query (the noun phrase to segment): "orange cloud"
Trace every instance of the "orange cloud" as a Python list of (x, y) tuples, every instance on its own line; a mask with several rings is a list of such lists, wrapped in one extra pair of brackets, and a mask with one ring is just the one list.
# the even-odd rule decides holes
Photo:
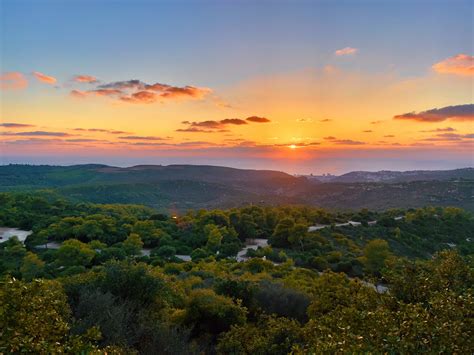
[(88, 75), (76, 75), (73, 80), (79, 83), (97, 83), (98, 81), (96, 77)]
[[(76, 90), (71, 91), (71, 95), (77, 97), (84, 97), (91, 93), (101, 96), (119, 96), (118, 99), (124, 102), (142, 104), (148, 104), (156, 102), (162, 99), (178, 99), (182, 98), (195, 99), (202, 99), (213, 91), (211, 89), (191, 86), (178, 87), (160, 83), (148, 84), (139, 80), (134, 79), (126, 81), (120, 81), (102, 84), (97, 86), (95, 90), (82, 91)], [(96, 78), (88, 76), (76, 76), (74, 81), (93, 83), (97, 83)]]
[(212, 92), (212, 90), (208, 88), (201, 88), (190, 86), (186, 86), (181, 88), (179, 87), (170, 87), (163, 91), (160, 96), (164, 98), (173, 98), (188, 97), (198, 99), (202, 99), (208, 94)]
[(357, 53), (358, 51), (358, 49), (356, 48), (350, 47), (346, 47), (335, 51), (334, 55), (339, 56), (353, 55)]
[(432, 67), (436, 72), (444, 74), (451, 74), (465, 76), (474, 76), (474, 56), (463, 54), (458, 54), (458, 55), (448, 58), (444, 60), (433, 65)]
[(48, 84), (54, 84), (58, 81), (54, 77), (46, 75), (42, 73), (36, 71), (32, 73), (35, 77), (35, 78), (41, 82)]
[(1, 75), (0, 76), (0, 88), (3, 90), (18, 90), (26, 88), (28, 86), (28, 82), (22, 73), (18, 72), (8, 72)]
[(141, 103), (148, 104), (153, 103), (157, 101), (157, 96), (155, 93), (147, 91), (141, 91), (134, 93), (130, 96), (123, 96), (119, 99), (125, 102), (136, 103)]

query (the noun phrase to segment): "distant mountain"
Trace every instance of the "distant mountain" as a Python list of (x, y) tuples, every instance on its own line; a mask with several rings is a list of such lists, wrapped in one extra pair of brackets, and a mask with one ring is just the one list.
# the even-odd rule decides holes
[(320, 181), (327, 182), (355, 183), (362, 182), (374, 182), (393, 183), (419, 181), (434, 181), (432, 180), (443, 181), (461, 179), (474, 179), (474, 168), (462, 168), (464, 169), (446, 170), (440, 170), (428, 171), (421, 170), (398, 172), (400, 171), (380, 171), (376, 172), (358, 171), (351, 172), (340, 176), (327, 175), (313, 177)]
[(75, 201), (83, 201), (99, 203), (127, 203), (142, 204), (166, 211), (171, 209), (182, 210), (204, 208), (225, 208), (236, 207), (252, 203), (261, 205), (304, 204), (339, 209), (352, 209), (365, 208), (375, 209), (420, 207), (428, 205), (451, 206), (461, 207), (474, 211), (474, 168), (469, 168), (446, 171), (380, 172), (353, 172), (339, 176), (325, 175), (321, 178), (317, 176), (296, 177), (283, 172), (264, 170), (251, 170), (212, 166), (186, 165), (143, 165), (125, 168), (89, 164), (91, 165), (53, 166), (12, 165), (0, 166), (0, 191), (48, 190)]

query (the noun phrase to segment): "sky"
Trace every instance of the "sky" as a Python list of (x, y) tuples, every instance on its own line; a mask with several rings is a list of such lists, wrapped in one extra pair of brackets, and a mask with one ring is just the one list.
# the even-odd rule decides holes
[(356, 170), (452, 169), (474, 165), (474, 108), (473, 5), (472, 1), (302, 0), (219, 0), (133, 1), (93, 0), (0, 0), (0, 163), (57, 164), (63, 165), (93, 163), (127, 166), (142, 164), (204, 164), (256, 169), (271, 169), (300, 174), (343, 173)]

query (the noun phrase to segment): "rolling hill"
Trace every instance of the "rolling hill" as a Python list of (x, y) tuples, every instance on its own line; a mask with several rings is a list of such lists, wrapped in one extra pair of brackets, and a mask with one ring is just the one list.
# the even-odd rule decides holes
[(142, 165), (125, 168), (89, 164), (91, 165), (54, 166), (6, 165), (0, 167), (0, 191), (48, 190), (75, 201), (85, 201), (99, 203), (130, 203), (143, 204), (162, 210), (183, 210), (201, 208), (228, 208), (251, 204), (269, 205), (292, 204), (303, 204), (338, 209), (355, 209), (362, 208), (381, 209), (402, 207), (407, 208), (430, 205), (462, 207), (469, 210), (474, 210), (474, 169), (470, 168), (444, 171), (382, 172), (354, 172), (334, 177), (323, 183), (316, 178), (296, 177), (283, 172), (264, 170), (251, 170), (212, 166), (184, 165)]

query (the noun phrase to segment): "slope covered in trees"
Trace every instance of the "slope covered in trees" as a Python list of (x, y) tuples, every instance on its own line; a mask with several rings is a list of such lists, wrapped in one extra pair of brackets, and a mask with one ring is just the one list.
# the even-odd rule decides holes
[[(470, 353), (474, 349), (473, 248), (472, 235), (474, 220), (471, 214), (457, 208), (427, 208), (407, 210), (336, 212), (302, 206), (265, 207), (251, 206), (226, 210), (203, 210), (167, 215), (143, 206), (72, 203), (53, 195), (22, 193), (1, 193), (0, 198), (0, 226), (15, 227), (33, 231), (24, 244), (13, 238), (0, 244), (0, 330), (0, 352), (68, 353), (150, 354), (159, 353), (262, 354), (358, 352), (417, 353), (427, 352)], [(234, 257), (250, 239), (267, 239), (269, 246), (250, 251), (246, 262), (237, 262)], [(373, 284), (383, 284), (387, 292), (377, 292)], [(308, 233), (311, 225), (328, 226)], [(190, 255), (191, 261), (182, 261), (181, 255)], [(360, 223), (338, 226), (349, 220)]]
[(391, 208), (417, 208), (429, 205), (440, 206), (454, 206), (474, 211), (473, 193), (474, 189), (473, 170), (468, 168), (448, 171), (381, 172), (375, 173), (356, 172), (347, 174), (324, 183), (313, 177), (296, 177), (279, 171), (249, 170), (210, 166), (177, 165), (163, 166), (139, 166), (127, 168), (119, 168), (102, 165), (48, 166), (9, 165), (0, 167), (0, 191), (15, 191), (38, 190), (52, 192), (76, 202), (113, 203), (127, 203), (142, 204), (165, 212), (172, 208), (182, 211), (204, 208), (229, 208), (251, 204), (266, 206), (276, 206), (285, 204), (301, 204), (338, 209), (359, 209), (365, 207), (376, 210), (385, 210)]

